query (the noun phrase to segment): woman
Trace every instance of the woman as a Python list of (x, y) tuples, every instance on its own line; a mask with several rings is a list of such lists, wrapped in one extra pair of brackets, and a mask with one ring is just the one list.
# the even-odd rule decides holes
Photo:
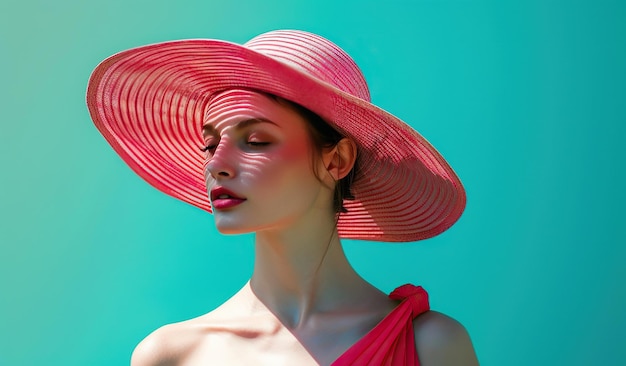
[(227, 302), (204, 316), (159, 328), (140, 343), (133, 353), (132, 365), (331, 365), (473, 365), (478, 364), (468, 334), (458, 322), (440, 313), (429, 311), (427, 293), (421, 288), (406, 284), (387, 296), (360, 277), (348, 263), (340, 243), (340, 238), (388, 241), (414, 241), (435, 236), (450, 227), (462, 213), (465, 203), (464, 189), (452, 169), (427, 141), (397, 118), (369, 103), (368, 87), (358, 67), (344, 51), (321, 36), (299, 31), (274, 31), (258, 36), (244, 45), (215, 40), (185, 40), (140, 47), (110, 57), (96, 68), (88, 86), (87, 101), (93, 120), (106, 139), (135, 172), (159, 190), (213, 213), (218, 231), (229, 234), (255, 232), (255, 269), (249, 282)]

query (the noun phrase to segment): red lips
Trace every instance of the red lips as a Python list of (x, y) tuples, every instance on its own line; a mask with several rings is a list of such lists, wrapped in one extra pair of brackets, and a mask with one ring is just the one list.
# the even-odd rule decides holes
[(231, 191), (223, 187), (217, 187), (212, 188), (210, 194), (211, 204), (214, 209), (218, 210), (230, 208), (239, 205), (247, 199), (238, 196)]

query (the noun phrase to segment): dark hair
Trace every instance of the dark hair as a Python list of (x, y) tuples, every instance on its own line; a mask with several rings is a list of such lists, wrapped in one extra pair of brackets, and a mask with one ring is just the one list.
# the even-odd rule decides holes
[[(340, 133), (336, 130), (320, 116), (299, 104), (283, 98), (270, 94), (264, 93), (272, 99), (280, 103), (284, 103), (291, 107), (307, 121), (312, 142), (317, 154), (319, 154), (323, 148), (331, 148), (337, 145), (345, 136)], [(356, 175), (359, 159), (358, 153), (357, 158), (353, 167), (347, 175), (339, 180), (335, 186), (333, 205), (334, 213), (344, 213), (348, 211), (343, 204), (343, 199), (352, 200), (355, 198), (351, 190), (351, 187)], [(313, 172), (317, 175), (317, 171)]]

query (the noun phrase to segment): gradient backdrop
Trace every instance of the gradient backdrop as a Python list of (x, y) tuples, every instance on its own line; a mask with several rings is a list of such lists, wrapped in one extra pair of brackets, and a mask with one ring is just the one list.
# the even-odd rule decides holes
[(461, 220), (450, 230), (434, 239), (403, 245), (362, 242), (345, 242), (349, 257), (358, 271), (386, 292), (407, 281), (424, 285), (431, 294), (432, 307), (458, 318), (470, 331), (482, 365), (624, 365), (626, 317), (626, 185), (624, 140), (626, 136), (626, 13), (623, 1), (480, 0), (369, 1), (184, 1), (132, 0), (84, 1), (2, 0), (0, 12), (0, 365), (127, 365), (134, 345), (156, 327), (205, 313), (229, 297), (246, 281), (251, 271), (253, 237), (220, 237), (213, 227), (211, 216), (155, 191), (129, 170), (92, 126), (83, 98), (90, 71), (105, 57), (130, 47), (179, 38), (220, 38), (242, 43), (265, 30), (296, 27), (326, 36), (347, 50), (362, 68), (370, 84), (374, 102), (410, 123), (435, 145), (457, 171), (467, 188), (468, 206)]

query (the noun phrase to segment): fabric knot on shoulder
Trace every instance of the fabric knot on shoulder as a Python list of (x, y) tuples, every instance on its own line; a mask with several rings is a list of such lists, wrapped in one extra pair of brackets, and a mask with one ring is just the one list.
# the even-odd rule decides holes
[(420, 286), (415, 286), (411, 284), (406, 284), (397, 288), (392, 292), (390, 293), (389, 297), (394, 300), (400, 300), (403, 302), (407, 302), (410, 304), (411, 310), (413, 317), (416, 317), (422, 313), (427, 311), (430, 309), (429, 304), (428, 295), (426, 291)]
[(429, 310), (428, 294), (422, 287), (406, 284), (393, 291), (389, 296), (393, 300), (402, 300), (399, 304), (367, 334), (354, 344), (332, 363), (332, 366), (376, 365), (395, 366), (420, 366), (415, 341), (415, 332), (413, 320), (422, 313)]

